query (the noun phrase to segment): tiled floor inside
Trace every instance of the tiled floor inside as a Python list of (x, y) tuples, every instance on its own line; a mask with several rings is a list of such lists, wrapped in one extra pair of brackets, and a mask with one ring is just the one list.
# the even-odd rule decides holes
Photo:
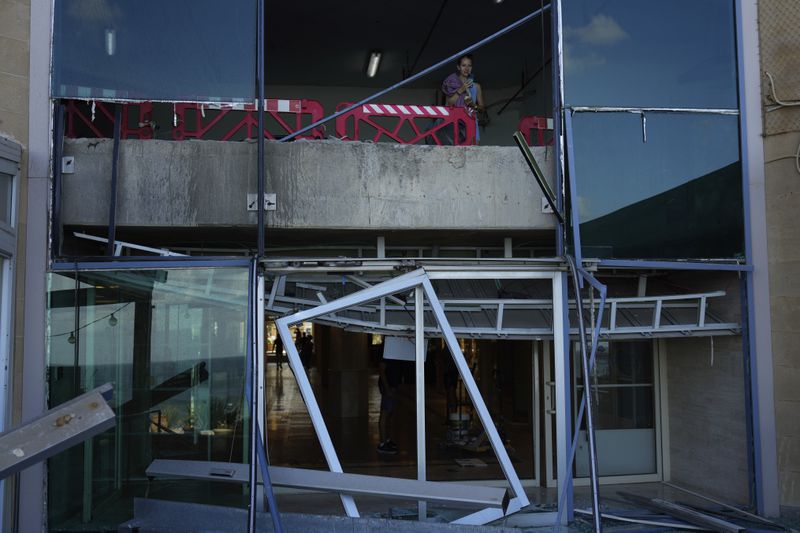
[[(325, 404), (326, 392), (319, 370), (312, 367), (308, 374), (345, 472), (405, 478), (417, 478), (414, 384), (402, 386), (394, 420), (393, 439), (397, 441), (400, 452), (396, 455), (382, 455), (377, 451), (380, 402), (376, 370), (369, 374), (368, 408), (364, 417), (346, 418), (333, 416), (329, 405)], [(271, 464), (304, 468), (327, 469), (323, 454), (292, 372), (285, 362), (280, 369), (271, 358), (267, 371), (268, 444)], [(426, 389), (427, 479), (466, 482), (482, 480), (501, 480), (503, 476), (492, 450), (473, 450), (452, 443), (448, 437), (446, 393), (440, 384), (432, 383)], [(533, 431), (531, 422), (514, 418), (508, 397), (500, 390), (488, 408), (499, 425), (514, 466), (523, 480), (532, 506), (496, 524), (530, 529), (530, 513), (557, 511), (558, 490), (531, 481), (534, 472)], [(623, 485), (602, 485), (600, 492), (603, 512), (628, 512), (641, 508), (627, 499), (626, 494), (658, 498), (719, 511), (721, 507), (663, 483), (639, 483)], [(280, 512), (330, 515), (344, 515), (343, 507), (338, 495), (277, 488), (276, 494)], [(356, 497), (355, 501), (362, 516), (417, 519), (417, 502), (383, 497)], [(454, 505), (428, 504), (429, 520), (446, 522), (478, 510)], [(592, 497), (588, 486), (575, 487), (574, 498), (575, 509), (591, 510)], [(571, 529), (579, 531), (590, 530), (590, 518), (578, 516)], [(636, 529), (635, 525), (612, 521), (607, 524), (608, 529)], [(473, 459), (478, 466), (464, 466), (463, 459)]]
[[(313, 367), (308, 373), (337, 453), (346, 472), (416, 479), (417, 473), (416, 448), (415, 392), (413, 383), (400, 386), (397, 406), (392, 417), (392, 431), (389, 436), (399, 445), (398, 455), (383, 455), (378, 452), (378, 423), (381, 397), (377, 387), (378, 373), (368, 375), (368, 408), (365, 416), (350, 418), (333, 417), (327, 405), (319, 371)], [(327, 465), (293, 374), (285, 362), (280, 369), (272, 361), (268, 366), (266, 381), (267, 398), (268, 444), (271, 464), (292, 467), (327, 469)], [(446, 392), (434, 385), (426, 388), (427, 476), (428, 480), (455, 481), (504, 478), (500, 466), (488, 442), (459, 444), (448, 438)], [(515, 420), (511, 416), (503, 418), (500, 425), (513, 465), (522, 479), (533, 478), (533, 434), (530, 422)], [(474, 417), (468, 406), (462, 411)], [(474, 423), (472, 433), (479, 433)], [(463, 392), (464, 403), (470, 403)]]

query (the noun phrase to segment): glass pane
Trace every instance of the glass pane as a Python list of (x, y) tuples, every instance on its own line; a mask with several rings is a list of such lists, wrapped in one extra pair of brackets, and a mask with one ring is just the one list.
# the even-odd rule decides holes
[(739, 147), (738, 117), (702, 114), (647, 114), (645, 143), (641, 116), (625, 113), (576, 113), (572, 119), (573, 150), (569, 157), (573, 157), (577, 186), (577, 205), (583, 256), (596, 257), (666, 259), (693, 258), (739, 258), (744, 256), (742, 180)]
[[(655, 378), (652, 340), (640, 341), (600, 342), (597, 350), (596, 373), (593, 377), (594, 423), (600, 476), (647, 474), (656, 472), (655, 423)], [(587, 422), (584, 418), (578, 441), (576, 456), (576, 476), (587, 477), (589, 472), (588, 436), (585, 429)], [(582, 374), (579, 360), (574, 358), (576, 377), (576, 402), (580, 401), (583, 395)]]
[[(618, 386), (600, 385), (592, 390), (595, 395), (594, 406), (594, 422), (596, 430), (641, 429), (654, 429), (654, 391), (652, 386)], [(579, 399), (583, 394), (583, 387), (579, 385), (577, 389)], [(585, 421), (582, 425), (585, 429)]]
[(565, 101), (570, 105), (607, 106), (738, 108), (737, 68), (735, 45), (734, 3), (730, 0), (675, 0), (668, 2), (657, 0), (610, 0), (602, 2), (591, 0), (572, 0), (563, 3), (564, 31)]
[(142, 0), (135, 2), (119, 0), (56, 0), (55, 7), (53, 62), (53, 96), (64, 97), (147, 100), (252, 102), (255, 97), (256, 3), (252, 1), (222, 3), (210, 0), (174, 1)]
[[(596, 353), (596, 369), (593, 383), (604, 385), (632, 385), (653, 384), (653, 372), (652, 341), (631, 341), (610, 343), (600, 341)], [(580, 365), (576, 369), (578, 376), (582, 375)]]
[(241, 269), (212, 269), (94, 272), (74, 274), (51, 274), (48, 304), (48, 381), (51, 407), (105, 383), (113, 383), (114, 395), (111, 405), (117, 416), (115, 427), (48, 460), (48, 513), (50, 527), (57, 530), (111, 530), (132, 516), (133, 498), (145, 496), (244, 507), (246, 495), (238, 485), (175, 480), (148, 480), (144, 472), (153, 459), (247, 462), (249, 419), (243, 411), (245, 368), (248, 271)]
[(0, 221), (10, 225), (13, 223), (12, 218), (13, 182), (13, 176), (9, 174), (0, 172)]

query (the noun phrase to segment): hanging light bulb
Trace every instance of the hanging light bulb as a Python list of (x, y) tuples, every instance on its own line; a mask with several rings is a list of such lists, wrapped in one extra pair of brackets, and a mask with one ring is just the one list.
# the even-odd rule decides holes
[(108, 324), (112, 327), (116, 326), (118, 322), (118, 320), (114, 315), (112, 312), (108, 321)]
[(76, 339), (74, 333), (75, 332), (71, 332), (67, 340), (69, 344), (74, 344), (76, 343)]

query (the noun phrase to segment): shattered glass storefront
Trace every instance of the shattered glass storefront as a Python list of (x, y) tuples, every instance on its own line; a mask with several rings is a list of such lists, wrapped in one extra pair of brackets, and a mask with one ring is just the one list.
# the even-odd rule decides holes
[(591, 1), (564, 1), (564, 77), (567, 147), (573, 202), (573, 233), (584, 257), (627, 259), (744, 259), (744, 217), (739, 143), (739, 119), (734, 4), (731, 0), (661, 2), (617, 0), (599, 5)]
[[(562, 9), (564, 147), (569, 219), (569, 248), (580, 258), (595, 258), (602, 269), (622, 268), (640, 275), (637, 296), (680, 289), (719, 295), (726, 304), (714, 311), (733, 326), (728, 331), (711, 333), (706, 339), (665, 339), (649, 342), (600, 342), (592, 378), (598, 419), (595, 428), (600, 475), (624, 476), (651, 471), (678, 484), (689, 484), (734, 501), (755, 503), (757, 490), (753, 464), (751, 376), (753, 343), (747, 335), (747, 321), (752, 321), (749, 237), (746, 231), (747, 182), (741, 150), (744, 126), (740, 114), (740, 61), (737, 48), (737, 3), (729, 0), (659, 2), (655, 1), (616, 0), (600, 3), (581, 0), (563, 0)], [(631, 318), (644, 325), (673, 321), (660, 308), (631, 310)], [(581, 427), (577, 475), (589, 474), (587, 427)], [(725, 438), (725, 447), (701, 436), (706, 431)], [(724, 354), (724, 371), (714, 368), (716, 353)], [(714, 398), (706, 394), (709, 388), (727, 392)], [(680, 275), (682, 268), (697, 271), (692, 275)], [(576, 364), (576, 376), (584, 373)]]
[(197, 481), (151, 481), (145, 473), (152, 460), (162, 458), (209, 461), (248, 462), (250, 418), (244, 395), (247, 347), (248, 269), (218, 268), (59, 272), (51, 274), (48, 301), (48, 382), (51, 407), (106, 383), (113, 384), (116, 427), (49, 460), (48, 511), (50, 528), (56, 530), (121, 523), (132, 513), (133, 497), (148, 495), (180, 500), (246, 506), (246, 497), (238, 487)]
[[(53, 43), (54, 160), (73, 159), (54, 168), (47, 331), (47, 387), (50, 407), (107, 382), (113, 383), (116, 427), (48, 461), (46, 515), (51, 531), (110, 529), (135, 517), (137, 501), (220, 505), (242, 511), (251, 528), (273, 485), (288, 488), (277, 498), (305, 511), (304, 490), (322, 491), (336, 514), (369, 515), (371, 498), (396, 498), (421, 521), (436, 512), (459, 524), (483, 524), (516, 514), (522, 525), (566, 523), (576, 493), (598, 497), (597, 484), (694, 480), (696, 463), (739, 464), (725, 495), (739, 502), (749, 498), (746, 369), (741, 337), (747, 300), (740, 277), (746, 259), (733, 1), (713, 0), (691, 8), (703, 17), (686, 17), (691, 3), (631, 0), (542, 2), (512, 26), (534, 21), (540, 64), (487, 108), (518, 111), (546, 105), (562, 78), (565, 92), (536, 128), (541, 140), (525, 138), (558, 198), (554, 217), (524, 166), (486, 176), (477, 171), (520, 156), (511, 147), (482, 144), (443, 146), (428, 133), (444, 124), (424, 115), (428, 130), (387, 115), (438, 113), (447, 106), (366, 105), (354, 114), (385, 137), (354, 139), (314, 124), (323, 111), (308, 99), (264, 99), (264, 51), (279, 45), (264, 38), (263, 2), (245, 2), (221, 11), (212, 3), (56, 0)], [(279, 87), (345, 94), (336, 113), (374, 89), (370, 80), (351, 92), (320, 84), (333, 67), (322, 53), (312, 68), (303, 68), (280, 56)], [(512, 232), (500, 217), (516, 201), (539, 218)], [(432, 146), (384, 146), (404, 128)], [(669, 261), (706, 262), (722, 270), (673, 272)], [(702, 424), (724, 437), (699, 449), (692, 439)], [(395, 368), (396, 395), (386, 393), (388, 366)], [(327, 188), (317, 188), (300, 161), (313, 168)], [(487, 202), (472, 210), (459, 204), (476, 197)], [(465, 210), (467, 223), (455, 230), (451, 220)], [(408, 195), (438, 193), (428, 204)], [(471, 172), (488, 192), (470, 188)], [(429, 88), (409, 85), (416, 98)], [(725, 393), (711, 399), (704, 386)], [(417, 74), (404, 69), (401, 85)]]

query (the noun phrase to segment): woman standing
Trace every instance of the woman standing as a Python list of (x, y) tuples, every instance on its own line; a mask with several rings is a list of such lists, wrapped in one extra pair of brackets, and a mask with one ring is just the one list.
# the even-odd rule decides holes
[(472, 74), (473, 61), (471, 55), (467, 54), (460, 57), (456, 62), (457, 71), (451, 74), (443, 81), (441, 89), (445, 96), (447, 105), (455, 107), (461, 107), (466, 109), (469, 115), (476, 119), (476, 140), (480, 140), (477, 118), (477, 112), (484, 109), (484, 103), (481, 85), (476, 83)]

